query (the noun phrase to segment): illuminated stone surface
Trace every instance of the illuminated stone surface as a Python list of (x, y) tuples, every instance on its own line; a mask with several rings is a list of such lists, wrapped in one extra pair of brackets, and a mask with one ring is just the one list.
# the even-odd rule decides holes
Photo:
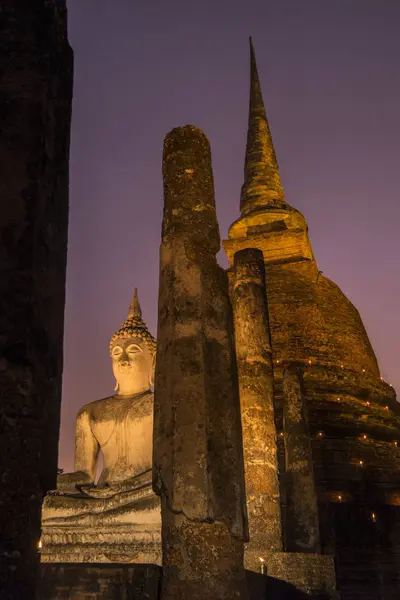
[(181, 600), (246, 598), (243, 562), (243, 542), (247, 537), (240, 411), (231, 309), (229, 300), (227, 275), (217, 263), (215, 257), (221, 245), (215, 211), (213, 178), (209, 142), (200, 130), (191, 126), (173, 129), (165, 138), (163, 162), (164, 188), (164, 213), (160, 254), (160, 273), (154, 435), (154, 489), (161, 495), (162, 509), (163, 569), (162, 600)]
[[(46, 496), (43, 506), (42, 562), (125, 562), (160, 563), (160, 514), (159, 501), (151, 489), (153, 409), (153, 395), (149, 389), (153, 382), (155, 353), (155, 342), (142, 319), (140, 307), (136, 291), (126, 320), (118, 331), (111, 338), (110, 348), (113, 370), (117, 383), (118, 393), (112, 397), (93, 402), (83, 407), (78, 415), (76, 429), (75, 473), (58, 475), (58, 489)], [(100, 451), (103, 457), (103, 468), (96, 486), (94, 480)]]
[(285, 447), (285, 476), (286, 498), (285, 525), (286, 534), (285, 539), (285, 548), (287, 552), (320, 553), (320, 541), (318, 515), (318, 506), (313, 467), (313, 463), (307, 413), (304, 396), (301, 372), (295, 365), (290, 365), (284, 370), (283, 379), (284, 402), (283, 409), (283, 423)]
[(277, 454), (277, 437), (275, 423), (273, 393), (272, 353), (270, 344), (263, 254), (260, 250), (246, 249), (235, 254), (231, 296), (233, 307), (241, 409), (247, 504), (250, 540), (245, 549), (245, 566), (256, 571), (260, 568), (259, 557), (271, 552), (278, 552), (283, 550)]
[(56, 482), (60, 410), (68, 214), (68, 165), (73, 57), (67, 38), (67, 20), (65, 0), (42, 0), (28, 1), (2, 0), (0, 11), (0, 87), (1, 109), (0, 163), (1, 199), (0, 232), (0, 331), (0, 595), (2, 599), (33, 600), (38, 564), (37, 544), (40, 536), (40, 513), (43, 496)]
[[(396, 500), (400, 495), (400, 451), (397, 443), (400, 437), (400, 409), (393, 389), (381, 379), (377, 361), (358, 311), (337, 286), (319, 271), (309, 242), (306, 221), (301, 214), (285, 202), (277, 184), (277, 163), (268, 128), (258, 126), (265, 113), (258, 107), (262, 101), (256, 72), (252, 63), (252, 89), (250, 109), (248, 146), (246, 153), (244, 191), (257, 188), (258, 192), (249, 200), (242, 190), (240, 218), (231, 225), (228, 240), (223, 242), (231, 267), (230, 276), (232, 281), (235, 252), (247, 248), (259, 248), (263, 253), (266, 271), (267, 295), (273, 362), (275, 417), (278, 430), (282, 433), (285, 399), (283, 380), (284, 368), (294, 364), (302, 371), (304, 402), (308, 419), (315, 487), (317, 494), (321, 552), (335, 556), (339, 589), (343, 600), (397, 600), (400, 582), (398, 564), (400, 549), (400, 513)], [(297, 489), (296, 494), (288, 498), (290, 491), (286, 485), (285, 437), (278, 435), (278, 452), (281, 481), (281, 500), (285, 515), (290, 515), (289, 505), (306, 506), (308, 494)], [(297, 534), (284, 519), (283, 528), (287, 545), (293, 547)], [(263, 179), (263, 186), (258, 186), (258, 172), (275, 174)], [(297, 447), (294, 443), (288, 450), (292, 460)], [(252, 142), (256, 143), (253, 153), (248, 147)], [(257, 148), (269, 149), (261, 154)], [(254, 119), (255, 109), (260, 117)]]

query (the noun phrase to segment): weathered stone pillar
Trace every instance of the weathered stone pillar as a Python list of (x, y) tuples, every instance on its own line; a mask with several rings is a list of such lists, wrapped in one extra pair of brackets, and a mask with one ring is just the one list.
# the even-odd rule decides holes
[(259, 556), (265, 560), (269, 553), (282, 551), (282, 535), (277, 453), (277, 441), (274, 412), (272, 353), (270, 340), (263, 252), (257, 249), (243, 249), (234, 255), (234, 274), (232, 294), (236, 351), (237, 356), (245, 465), (245, 475), (250, 541), (245, 548), (245, 566), (250, 569), (260, 571)]
[(0, 515), (0, 595), (2, 599), (32, 600), (35, 596), (36, 577), (39, 564), (37, 548), (40, 536), (40, 520), (42, 495), (56, 483), (61, 387), (68, 208), (68, 164), (72, 82), (72, 52), (67, 41), (67, 20), (65, 0), (2, 0), (0, 12), (0, 70), (1, 74), (0, 191), (1, 203), (0, 228)]
[(286, 552), (320, 553), (320, 544), (317, 493), (316, 493), (306, 405), (304, 396), (301, 367), (294, 365), (284, 367), (283, 378), (284, 405), (283, 416), (283, 423), (285, 439), (286, 469), (285, 479), (286, 483), (285, 545)]
[(217, 264), (215, 256), (221, 246), (215, 209), (213, 178), (209, 142), (200, 130), (191, 126), (173, 129), (165, 138), (163, 164), (164, 186), (164, 211), (160, 257), (160, 277), (154, 419), (154, 490), (161, 496), (162, 506), (163, 579), (162, 600), (232, 600), (246, 597), (243, 561), (243, 542), (247, 536), (240, 409), (233, 335), (233, 325), (226, 272)]

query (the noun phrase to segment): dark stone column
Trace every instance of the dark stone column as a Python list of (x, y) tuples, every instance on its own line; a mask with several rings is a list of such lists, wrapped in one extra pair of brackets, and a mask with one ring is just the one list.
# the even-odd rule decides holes
[(282, 551), (282, 535), (277, 453), (277, 441), (274, 412), (272, 353), (270, 341), (263, 252), (256, 249), (245, 249), (236, 253), (234, 259), (234, 275), (232, 296), (234, 316), (235, 340), (238, 368), (245, 468), (245, 475), (250, 541), (245, 548), (245, 564), (247, 568), (260, 571), (259, 557), (265, 558), (269, 553)]
[(209, 142), (200, 130), (191, 126), (173, 129), (165, 139), (163, 163), (164, 187), (164, 212), (160, 258), (160, 278), (155, 396), (153, 487), (162, 500), (163, 580), (162, 600), (232, 600), (246, 597), (243, 561), (243, 542), (247, 536), (240, 409), (233, 335), (233, 325), (226, 272), (217, 264), (215, 256), (221, 246), (215, 210), (213, 178)]
[(68, 212), (68, 163), (72, 84), (72, 52), (67, 41), (67, 20), (65, 0), (2, 0), (0, 11), (0, 107), (1, 112), (0, 159), (1, 212), (0, 217), (0, 542), (0, 587), (2, 599), (32, 600), (35, 596), (35, 584), (38, 567), (37, 545), (40, 537), (40, 519), (42, 496), (50, 488), (55, 487), (57, 463), (61, 388)]
[(286, 504), (285, 527), (285, 548), (286, 552), (320, 553), (320, 544), (318, 510), (318, 506), (313, 469), (313, 464), (305, 400), (304, 395), (301, 368), (291, 364), (285, 368), (283, 374), (284, 407), (283, 418), (283, 423), (285, 439), (286, 465)]

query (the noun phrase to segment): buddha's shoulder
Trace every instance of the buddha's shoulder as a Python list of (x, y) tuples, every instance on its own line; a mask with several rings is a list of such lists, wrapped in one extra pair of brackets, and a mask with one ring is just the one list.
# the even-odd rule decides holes
[(109, 406), (113, 403), (114, 398), (113, 396), (109, 396), (89, 403), (83, 406), (78, 413), (78, 417), (84, 417), (86, 416), (91, 417), (95, 415), (100, 411), (104, 411)]

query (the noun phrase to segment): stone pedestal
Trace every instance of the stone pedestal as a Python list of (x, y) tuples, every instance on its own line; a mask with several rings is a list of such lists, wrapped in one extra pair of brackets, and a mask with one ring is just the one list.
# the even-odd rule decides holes
[[(161, 565), (161, 524), (160, 501), (148, 485), (138, 490), (124, 495), (129, 495), (129, 504), (123, 503), (128, 501), (123, 494), (110, 499), (76, 498), (50, 495), (46, 497), (43, 512), (41, 546), (41, 561), (51, 563), (151, 563)], [(56, 516), (64, 500), (64, 513), (62, 517)], [(66, 517), (69, 505), (71, 514)], [(78, 513), (83, 507), (85, 512)]]
[(133, 563), (146, 564), (150, 563), (161, 565), (161, 530), (160, 525), (147, 526), (131, 525), (116, 525), (106, 528), (100, 526), (75, 528), (57, 527), (46, 528), (42, 536), (43, 550), (41, 554), (42, 563)]

